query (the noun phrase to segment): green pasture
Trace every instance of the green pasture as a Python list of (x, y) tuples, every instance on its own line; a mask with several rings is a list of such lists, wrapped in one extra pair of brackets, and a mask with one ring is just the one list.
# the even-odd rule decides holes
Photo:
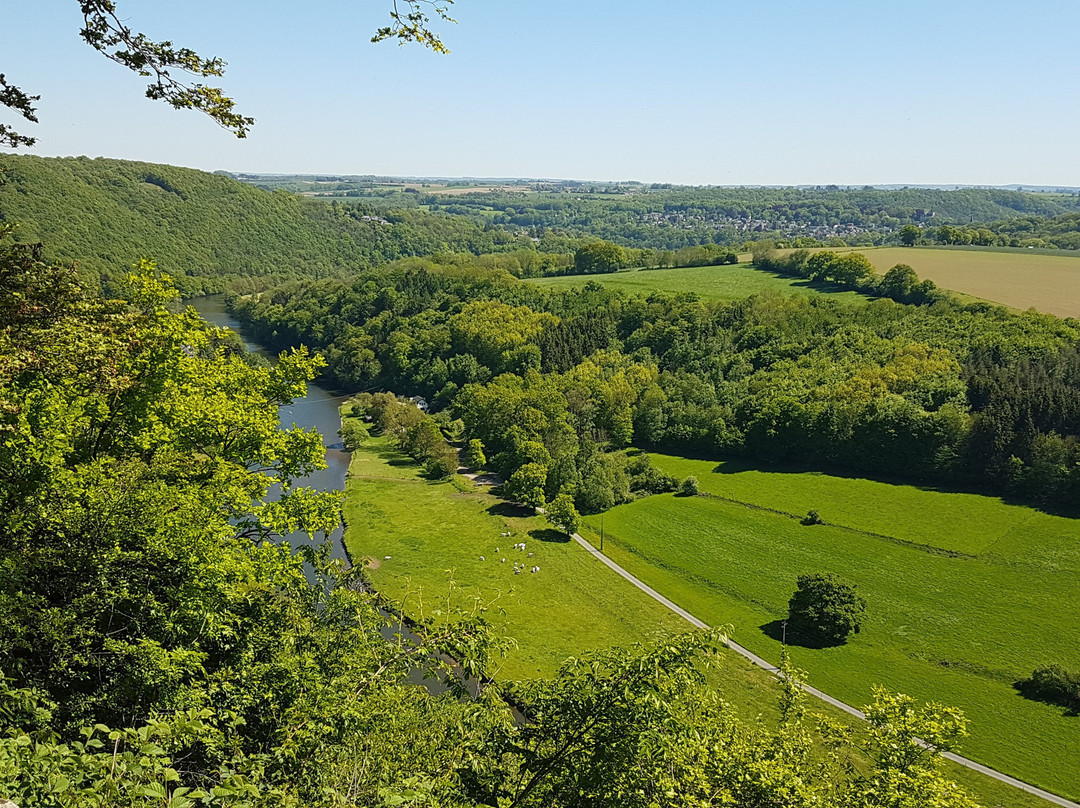
[[(413, 461), (397, 452), (381, 438), (374, 438), (354, 452), (346, 485), (346, 544), (356, 564), (372, 557), (381, 563), (367, 574), (381, 593), (401, 601), (411, 614), (440, 607), (453, 576), (459, 603), (476, 596), (490, 605), (489, 618), (519, 644), (507, 659), (499, 674), (515, 679), (552, 673), (563, 659), (591, 648), (631, 645), (670, 630), (686, 630), (687, 624), (596, 562), (576, 544), (556, 540), (542, 517), (530, 516), (488, 493), (488, 489), (460, 477), (448, 482), (428, 480)], [(730, 704), (749, 721), (757, 715), (775, 719), (778, 690), (774, 679), (734, 654), (725, 654), (710, 677)], [(1011, 808), (1045, 808), (1043, 801), (950, 763), (947, 773), (974, 793), (984, 805)], [(541, 573), (514, 575), (512, 564), (519, 554), (511, 546), (522, 539)], [(841, 713), (809, 698), (807, 708), (847, 721)], [(606, 543), (620, 561), (635, 561), (637, 557)], [(663, 463), (677, 463), (679, 458), (657, 458)], [(678, 576), (672, 578), (678, 598)], [(644, 576), (641, 564), (635, 572)]]
[[(576, 544), (552, 530), (544, 519), (504, 502), (462, 477), (452, 482), (427, 480), (418, 465), (392, 450), (383, 438), (374, 438), (355, 452), (346, 483), (345, 543), (355, 564), (370, 556), (380, 565), (368, 572), (374, 587), (393, 600), (403, 600), (407, 613), (439, 608), (453, 578), (459, 605), (476, 597), (489, 606), (489, 620), (519, 643), (519, 648), (508, 657), (502, 672), (512, 679), (552, 674), (563, 660), (584, 650), (643, 642), (667, 630), (685, 630), (688, 624), (607, 570)], [(514, 575), (514, 561), (527, 565), (524, 573)], [(525, 541), (526, 552), (514, 550), (512, 544)], [(539, 574), (527, 569), (539, 565)]]
[(620, 289), (630, 294), (647, 294), (657, 291), (672, 293), (695, 292), (703, 299), (725, 301), (741, 299), (765, 291), (804, 295), (825, 294), (844, 300), (864, 302), (867, 298), (855, 292), (823, 292), (821, 287), (800, 279), (785, 278), (757, 270), (747, 263), (733, 265), (655, 269), (635, 269), (606, 274), (560, 276), (530, 279), (526, 282), (546, 287), (560, 289), (581, 286), (591, 280), (613, 289)]
[[(842, 646), (817, 649), (792, 646), (793, 659), (820, 689), (858, 706), (869, 702), (873, 684), (961, 707), (972, 723), (964, 752), (985, 764), (1072, 798), (1080, 797), (1080, 719), (1059, 708), (1021, 698), (1012, 684), (1046, 662), (1080, 665), (1077, 597), (1080, 593), (1080, 523), (991, 499), (820, 475), (771, 472), (657, 456), (658, 465), (683, 476), (694, 472), (704, 491), (752, 503), (754, 507), (708, 495), (689, 498), (663, 494), (618, 507), (604, 514), (605, 552), (640, 578), (709, 624), (733, 624), (735, 640), (775, 662), (780, 650), (778, 628), (799, 572), (832, 571), (854, 582), (868, 601), (868, 619), (861, 633)], [(802, 526), (799, 520), (764, 507), (801, 514), (813, 508), (834, 525)], [(601, 517), (589, 517), (587, 531), (595, 538)]]
[[(971, 556), (994, 550), (996, 544), (1009, 545), (1008, 537), (1021, 532), (1020, 527), (1030, 522), (1055, 526), (1061, 532), (1064, 545), (1080, 541), (1080, 526), (1074, 520), (1049, 517), (1027, 507), (1009, 504), (1001, 499), (974, 494), (940, 491), (918, 486), (893, 484), (855, 477), (844, 477), (793, 467), (763, 467), (734, 460), (712, 462), (650, 452), (654, 464), (680, 480), (692, 475), (698, 478), (701, 492), (802, 516), (815, 509), (824, 522)], [(1035, 548), (1028, 548), (1028, 552), (1040, 552)]]

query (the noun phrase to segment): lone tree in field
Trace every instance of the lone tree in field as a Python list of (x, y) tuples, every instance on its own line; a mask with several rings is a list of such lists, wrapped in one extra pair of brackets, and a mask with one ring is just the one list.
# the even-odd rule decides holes
[(832, 573), (806, 573), (798, 577), (796, 590), (789, 602), (789, 622), (794, 631), (808, 637), (831, 642), (841, 643), (852, 633), (858, 633), (865, 614), (866, 600), (856, 593), (855, 587)]

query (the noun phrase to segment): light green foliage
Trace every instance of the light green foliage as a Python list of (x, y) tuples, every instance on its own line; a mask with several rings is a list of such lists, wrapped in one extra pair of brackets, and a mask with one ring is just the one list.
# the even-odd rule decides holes
[(579, 515), (574, 505), (573, 498), (567, 494), (561, 493), (545, 506), (546, 515), (549, 522), (558, 527), (564, 532), (571, 535), (577, 532), (580, 520)]
[(539, 463), (529, 462), (517, 469), (505, 483), (504, 488), (507, 496), (525, 505), (532, 507), (541, 507), (545, 501), (545, 486), (547, 478), (547, 468)]
[(496, 373), (506, 370), (521, 373), (530, 368), (540, 369), (540, 352), (531, 344), (543, 329), (556, 326), (559, 320), (550, 314), (538, 313), (524, 307), (515, 307), (494, 301), (469, 303), (461, 313), (450, 319), (449, 325), (455, 351), (462, 354), (472, 354), (481, 363)]
[(469, 440), (463, 460), (464, 465), (468, 468), (473, 469), (480, 469), (487, 464), (487, 460), (484, 451), (484, 446), (481, 440), (474, 438)]
[[(0, 470), (0, 674), (9, 678), (0, 683), (0, 791), (28, 806), (135, 806), (155, 798), (173, 805), (340, 805), (342, 798), (369, 805), (405, 771), (424, 773), (436, 794), (445, 794), (448, 781), (420, 761), (447, 741), (446, 725), (458, 721), (456, 701), (430, 704), (398, 683), (418, 662), (441, 679), (450, 675), (442, 654), (452, 654), (470, 675), (490, 666), (491, 632), (478, 613), (449, 614), (414, 640), (385, 638), (386, 618), (322, 545), (294, 548), (267, 540), (287, 531), (328, 532), (338, 524), (338, 495), (312, 493), (293, 482), (324, 462), (318, 434), (278, 428), (278, 406), (300, 396), (320, 363), (300, 350), (283, 355), (273, 368), (251, 366), (221, 346), (220, 335), (190, 312), (172, 313), (169, 286), (147, 262), (130, 281), (130, 302), (104, 300), (80, 288), (69, 271), (40, 263), (31, 249), (0, 251), (0, 280), (5, 290), (0, 333)], [(368, 755), (366, 778), (357, 781), (354, 763)], [(265, 500), (274, 480), (284, 489), (276, 503)], [(415, 735), (421, 746), (401, 748), (401, 735)]]

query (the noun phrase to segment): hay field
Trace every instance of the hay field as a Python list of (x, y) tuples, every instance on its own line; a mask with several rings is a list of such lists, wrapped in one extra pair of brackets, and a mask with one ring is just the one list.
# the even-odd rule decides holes
[(861, 250), (881, 274), (900, 262), (913, 267), (921, 279), (928, 278), (941, 287), (1024, 310), (1030, 308), (1064, 317), (1080, 317), (1080, 253), (1045, 254), (975, 249), (885, 247)]

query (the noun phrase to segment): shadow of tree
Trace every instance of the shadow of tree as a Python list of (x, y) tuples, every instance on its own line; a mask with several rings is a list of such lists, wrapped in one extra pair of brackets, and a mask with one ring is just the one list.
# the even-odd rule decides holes
[[(846, 644), (846, 640), (837, 640), (797, 630), (789, 621), (786, 632), (786, 641), (788, 645), (813, 649), (820, 649), (836, 647)], [(784, 621), (779, 619), (759, 626), (759, 630), (768, 637), (778, 642), (785, 641)]]
[(565, 533), (549, 528), (537, 529), (529, 531), (529, 536), (539, 541), (553, 543), (567, 543), (571, 541), (570, 536)]
[(494, 516), (525, 518), (534, 515), (533, 510), (524, 506), (508, 502), (498, 502), (488, 507), (485, 511)]
[(1012, 686), (1023, 698), (1062, 708), (1062, 715), (1066, 717), (1080, 717), (1080, 701), (1069, 701), (1061, 698), (1057, 698), (1040, 690), (1030, 678), (1015, 681)]

